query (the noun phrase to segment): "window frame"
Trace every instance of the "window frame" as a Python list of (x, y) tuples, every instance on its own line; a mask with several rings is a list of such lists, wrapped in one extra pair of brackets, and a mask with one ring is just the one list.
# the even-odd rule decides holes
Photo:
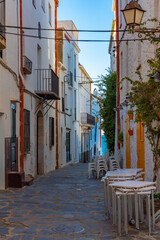
[(32, 0), (32, 4), (36, 10), (36, 0)]
[(45, 13), (45, 0), (41, 0), (41, 7), (44, 13)]
[(52, 25), (52, 8), (50, 3), (48, 3), (48, 11), (49, 23), (51, 27)]

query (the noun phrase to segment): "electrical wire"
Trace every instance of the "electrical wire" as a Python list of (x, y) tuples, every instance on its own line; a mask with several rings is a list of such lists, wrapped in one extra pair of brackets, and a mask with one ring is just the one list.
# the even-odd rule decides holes
[[(48, 28), (42, 28), (40, 29), (36, 27), (24, 27), (23, 25), (23, 27), (8, 25), (1, 25), (1, 27), (8, 28), (19, 29), (30, 30), (34, 30), (51, 31), (59, 31), (63, 32), (61, 31), (72, 32), (85, 32), (92, 33), (90, 32), (95, 33), (109, 33), (124, 32), (124, 30), (127, 32), (128, 32), (132, 31), (130, 29), (126, 29), (113, 30), (96, 30), (92, 29), (94, 30), (81, 29), (77, 30), (79, 29), (64, 29), (56, 28), (58, 29)], [(145, 32), (158, 32), (156, 33), (160, 32), (160, 29), (156, 28), (158, 29), (149, 28), (144, 30), (143, 29), (139, 29), (136, 31)]]
[[(65, 39), (61, 38), (56, 38), (58, 39), (49, 37), (38, 36), (27, 34), (22, 34), (24, 38), (25, 37), (40, 39), (51, 40), (64, 41), (68, 41), (68, 40), (64, 38)], [(78, 40), (74, 39), (70, 39), (71, 42), (86, 42), (93, 43), (91, 42), (103, 43), (110, 42), (111, 40), (105, 40), (99, 39), (100, 40), (93, 39), (95, 40), (91, 39), (82, 39), (84, 40), (80, 39)], [(137, 39), (122, 39), (121, 42), (128, 41), (126, 42), (142, 41), (146, 40), (148, 41), (151, 39), (145, 38), (137, 38), (139, 39), (135, 38)], [(2, 31), (0, 29), (0, 33), (4, 33), (10, 35), (21, 36), (21, 34), (17, 33)], [(113, 41), (111, 42), (116, 42), (118, 41), (119, 43), (119, 40), (112, 40)]]

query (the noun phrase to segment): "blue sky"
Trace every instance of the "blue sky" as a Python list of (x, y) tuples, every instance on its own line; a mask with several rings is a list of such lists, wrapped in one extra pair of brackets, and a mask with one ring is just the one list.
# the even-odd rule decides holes
[[(112, 7), (112, 0), (60, 0), (58, 10), (58, 20), (72, 20), (77, 28), (78, 29), (89, 29), (104, 30), (111, 29), (113, 16)], [(106, 73), (105, 69), (109, 67), (108, 43), (79, 43), (79, 48), (80, 46), (81, 51), (79, 59), (80, 63), (84, 66), (91, 77), (93, 78)], [(79, 39), (110, 39), (110, 33), (79, 33)]]

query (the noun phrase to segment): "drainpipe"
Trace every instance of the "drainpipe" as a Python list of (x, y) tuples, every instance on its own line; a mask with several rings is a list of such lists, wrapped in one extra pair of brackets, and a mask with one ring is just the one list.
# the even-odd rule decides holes
[(23, 87), (24, 89), (23, 81), (24, 83), (23, 72), (23, 31), (22, 26), (23, 28), (22, 19), (22, 0), (18, 0), (19, 2), (19, 24), (20, 28), (19, 33), (20, 33), (19, 42), (19, 76), (20, 94), (20, 172), (24, 172), (24, 94)]
[[(55, 72), (57, 75), (58, 71), (58, 59), (57, 44), (57, 9), (59, 2), (58, 0), (55, 0)], [(58, 135), (59, 133), (58, 128), (59, 130), (58, 121), (58, 99), (56, 102), (56, 167), (58, 170), (59, 166), (59, 135)]]
[[(120, 75), (119, 60), (119, 31), (118, 33), (119, 27), (119, 0), (116, 0), (116, 31), (117, 29), (116, 34), (116, 42), (117, 58), (117, 104), (115, 105), (119, 106), (120, 104), (120, 90), (119, 85), (120, 79)], [(120, 148), (120, 144), (118, 140), (119, 130), (120, 132), (118, 125), (119, 127), (120, 121), (120, 111), (118, 108), (117, 115), (117, 146), (119, 150)]]

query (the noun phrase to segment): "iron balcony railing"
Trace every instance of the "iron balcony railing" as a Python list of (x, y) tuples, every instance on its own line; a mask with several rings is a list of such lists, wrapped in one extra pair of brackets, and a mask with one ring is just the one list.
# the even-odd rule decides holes
[(36, 69), (37, 73), (37, 85), (36, 94), (47, 99), (59, 99), (59, 79), (57, 75), (56, 75), (52, 69)]
[(87, 113), (81, 113), (81, 123), (88, 126), (95, 126), (95, 117)]

